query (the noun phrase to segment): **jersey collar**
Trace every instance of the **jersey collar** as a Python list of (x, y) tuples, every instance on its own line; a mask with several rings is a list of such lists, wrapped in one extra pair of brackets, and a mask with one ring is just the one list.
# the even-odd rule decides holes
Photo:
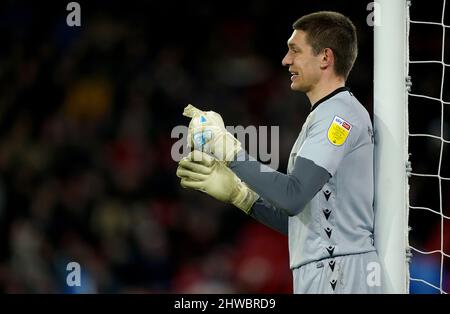
[(311, 111), (312, 112), (316, 107), (317, 109), (318, 105), (322, 103), (339, 93), (345, 91), (349, 91), (350, 93), (350, 89), (349, 88), (344, 86), (345, 87), (342, 87), (338, 88), (329, 94), (325, 96), (319, 100), (312, 106)]

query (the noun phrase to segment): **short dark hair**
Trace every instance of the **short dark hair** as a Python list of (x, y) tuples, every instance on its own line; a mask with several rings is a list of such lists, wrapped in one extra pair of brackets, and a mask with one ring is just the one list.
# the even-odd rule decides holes
[(357, 40), (357, 35), (355, 26), (349, 18), (340, 13), (329, 11), (321, 11), (306, 15), (298, 19), (293, 25), (293, 29), (298, 30), (303, 30), (306, 34), (306, 41), (312, 48), (315, 55), (319, 54), (324, 48), (329, 48), (333, 51), (335, 58), (335, 65), (334, 69), (336, 74), (347, 79), (350, 72), (356, 59), (358, 51)]

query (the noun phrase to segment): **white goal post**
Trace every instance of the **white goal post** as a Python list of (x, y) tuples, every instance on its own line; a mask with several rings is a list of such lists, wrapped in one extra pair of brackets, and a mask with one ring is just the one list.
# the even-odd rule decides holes
[(386, 293), (409, 293), (409, 269), (407, 253), (408, 247), (408, 178), (407, 174), (408, 152), (408, 109), (407, 105), (408, 63), (408, 0), (376, 0), (375, 13), (379, 16), (378, 25), (374, 24), (374, 119), (375, 141), (375, 242), (382, 264), (383, 271), (382, 280)]

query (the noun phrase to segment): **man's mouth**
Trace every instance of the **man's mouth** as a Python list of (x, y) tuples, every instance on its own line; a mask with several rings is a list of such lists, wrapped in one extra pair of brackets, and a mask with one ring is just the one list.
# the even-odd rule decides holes
[(299, 73), (297, 72), (290, 71), (291, 77), (291, 81), (294, 81), (299, 75)]

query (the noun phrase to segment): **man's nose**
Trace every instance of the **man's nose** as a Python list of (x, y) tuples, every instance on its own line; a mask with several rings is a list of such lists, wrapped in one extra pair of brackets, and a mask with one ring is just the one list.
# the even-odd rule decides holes
[(288, 53), (287, 53), (282, 60), (282, 64), (283, 66), (287, 66), (291, 65), (292, 61), (291, 58), (290, 58)]

